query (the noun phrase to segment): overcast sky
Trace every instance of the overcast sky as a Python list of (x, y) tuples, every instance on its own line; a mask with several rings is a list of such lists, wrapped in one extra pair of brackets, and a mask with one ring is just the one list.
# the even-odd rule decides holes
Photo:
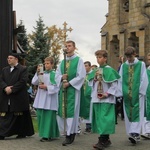
[(78, 49), (78, 55), (85, 61), (91, 61), (92, 64), (97, 64), (94, 54), (95, 51), (101, 48), (101, 38), (100, 33), (101, 27), (105, 24), (106, 20), (105, 14), (106, 15), (108, 11), (108, 1), (106, 0), (52, 0), (13, 0), (13, 8), (16, 12), (17, 19), (17, 23), (19, 23), (19, 20), (23, 20), (25, 27), (26, 28), (28, 33), (30, 33), (35, 30), (32, 28), (36, 26), (36, 21), (38, 20), (39, 16), (39, 15), (43, 18), (44, 22), (45, 25), (51, 27), (49, 26), (55, 25), (59, 28), (63, 28), (63, 24), (65, 20), (68, 24), (67, 27), (70, 28), (70, 26), (73, 30), (71, 33), (67, 31), (68, 37), (68, 39), (75, 41)]

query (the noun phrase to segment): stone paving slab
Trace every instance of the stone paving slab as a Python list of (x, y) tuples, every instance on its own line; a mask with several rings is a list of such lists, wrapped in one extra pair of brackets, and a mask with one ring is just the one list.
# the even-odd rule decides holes
[[(97, 140), (98, 135), (96, 134), (85, 134), (81, 133), (80, 135), (77, 135), (74, 143), (70, 145), (66, 146), (62, 146), (61, 142), (62, 143), (64, 139), (64, 137), (60, 137), (59, 139), (54, 140), (50, 142), (40, 142), (40, 137), (39, 139), (38, 134), (33, 135), (35, 136), (24, 138), (26, 139), (15, 139), (15, 137), (6, 138), (5, 140), (1, 141), (0, 142), (0, 150), (93, 150), (92, 145), (96, 143), (97, 143), (98, 139)], [(129, 141), (126, 135), (125, 130), (124, 121), (121, 121), (119, 117), (118, 125), (117, 123), (116, 128), (116, 134), (110, 136), (112, 143), (112, 145), (108, 148), (104, 149), (107, 150), (107, 149), (110, 150), (141, 150), (150, 149), (150, 140), (147, 140), (141, 139), (141, 142), (136, 145), (132, 145)], [(82, 130), (84, 130), (84, 125), (82, 125)]]

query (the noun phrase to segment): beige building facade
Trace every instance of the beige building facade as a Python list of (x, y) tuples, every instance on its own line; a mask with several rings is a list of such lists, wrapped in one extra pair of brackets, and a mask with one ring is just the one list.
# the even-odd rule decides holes
[(101, 49), (105, 49), (108, 50), (109, 54), (109, 61), (108, 63), (113, 67), (117, 69), (118, 65), (118, 60), (119, 56), (124, 56), (124, 51), (127, 46), (132, 46), (136, 48), (137, 55), (141, 58), (145, 60), (146, 55), (150, 52), (150, 0), (108, 0), (109, 5), (108, 6), (108, 14), (106, 14), (106, 22), (102, 28), (101, 31)]

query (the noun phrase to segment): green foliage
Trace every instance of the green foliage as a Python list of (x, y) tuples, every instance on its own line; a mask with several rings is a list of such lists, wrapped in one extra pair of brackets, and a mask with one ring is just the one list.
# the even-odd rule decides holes
[(34, 27), (34, 31), (32, 31), (32, 34), (28, 35), (29, 37), (29, 49), (28, 54), (26, 58), (26, 63), (28, 67), (29, 77), (30, 82), (32, 78), (36, 71), (37, 66), (39, 63), (43, 63), (45, 58), (49, 56), (49, 40), (47, 28), (43, 22), (42, 18), (39, 15), (39, 19), (40, 20), (36, 21), (36, 27)]
[[(27, 29), (23, 28), (22, 32), (17, 34), (17, 40), (21, 46), (24, 51), (28, 51), (29, 46), (28, 41), (28, 37), (26, 31), (26, 30)], [(21, 19), (19, 23), (17, 26), (17, 27), (24, 26), (23, 23), (23, 22)]]
[[(38, 19), (36, 22), (36, 26), (32, 28), (34, 29), (31, 34), (27, 35), (26, 33), (26, 29), (23, 30), (22, 33), (17, 34), (17, 38), (21, 46), (26, 53), (27, 54), (25, 58), (25, 64), (28, 68), (29, 80), (30, 83), (36, 71), (37, 66), (39, 63), (43, 63), (45, 58), (49, 56), (54, 58), (55, 62), (54, 67), (54, 69), (56, 69), (59, 62), (62, 46), (64, 42), (64, 34), (62, 30), (54, 25), (50, 27), (46, 27), (43, 20), (41, 16), (40, 15)], [(18, 27), (23, 25), (23, 21), (21, 19), (20, 22), (18, 25)]]

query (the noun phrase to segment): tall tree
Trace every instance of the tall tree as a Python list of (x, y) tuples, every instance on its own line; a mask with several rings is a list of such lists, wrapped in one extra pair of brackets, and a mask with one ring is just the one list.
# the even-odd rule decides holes
[[(23, 29), (22, 32), (17, 34), (17, 40), (21, 46), (24, 51), (28, 51), (29, 47), (28, 37), (27, 32), (25, 28), (21, 28)], [(24, 26), (23, 21), (24, 20), (20, 20), (19, 25), (18, 23), (17, 27)]]
[(39, 16), (39, 18), (36, 22), (36, 27), (32, 27), (34, 28), (34, 31), (32, 31), (32, 34), (29, 34), (29, 49), (27, 59), (27, 63), (29, 74), (29, 79), (31, 80), (33, 76), (36, 71), (36, 68), (39, 63), (43, 63), (44, 59), (49, 56), (49, 49), (50, 45), (49, 44), (49, 40), (47, 28), (45, 25), (41, 16)]
[(54, 58), (55, 62), (54, 67), (54, 69), (56, 69), (58, 64), (60, 60), (60, 55), (63, 44), (63, 37), (64, 39), (63, 35), (63, 31), (62, 33), (61, 29), (57, 28), (56, 25), (52, 25), (54, 26), (48, 27), (49, 42), (50, 46), (50, 56)]

